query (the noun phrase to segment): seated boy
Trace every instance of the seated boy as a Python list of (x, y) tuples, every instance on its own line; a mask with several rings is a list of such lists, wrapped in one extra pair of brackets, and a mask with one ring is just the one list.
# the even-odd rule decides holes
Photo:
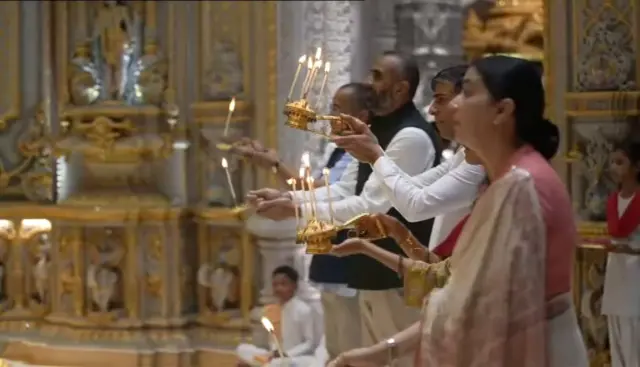
[(298, 366), (303, 367), (309, 367), (309, 357), (313, 357), (319, 344), (314, 328), (314, 314), (312, 308), (296, 297), (297, 285), (299, 276), (296, 270), (289, 266), (280, 266), (273, 271), (272, 278), (272, 287), (278, 304), (265, 306), (264, 316), (270, 320), (274, 327), (276, 335), (283, 350), (284, 356), (280, 356), (272, 337), (270, 336), (270, 349), (268, 350), (249, 344), (241, 344), (237, 347), (236, 351), (240, 361), (239, 366), (246, 367), (253, 367), (266, 366), (273, 367), (283, 365), (284, 359), (286, 365), (292, 367)]

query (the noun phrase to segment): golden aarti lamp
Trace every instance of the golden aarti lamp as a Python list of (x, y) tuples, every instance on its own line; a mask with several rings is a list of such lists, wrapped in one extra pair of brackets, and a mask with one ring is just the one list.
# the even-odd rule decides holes
[[(349, 237), (357, 237), (366, 238), (372, 240), (381, 238), (386, 236), (382, 232), (376, 233), (360, 226), (361, 220), (370, 215), (367, 213), (360, 214), (341, 225), (337, 225), (334, 219), (333, 206), (329, 181), (329, 169), (323, 169), (323, 177), (328, 191), (328, 195), (327, 203), (329, 207), (330, 219), (326, 221), (319, 219), (317, 215), (317, 201), (314, 192), (314, 180), (311, 176), (309, 153), (304, 153), (302, 159), (302, 165), (299, 178), (300, 184), (299, 188), (302, 190), (305, 203), (300, 203), (303, 205), (308, 205), (311, 213), (311, 218), (306, 222), (304, 227), (300, 228), (300, 222), (299, 203), (294, 203), (295, 208), (296, 224), (297, 231), (296, 236), (298, 242), (306, 243), (306, 252), (309, 254), (326, 254), (330, 252), (339, 231), (345, 230), (349, 230)], [(287, 181), (294, 191), (298, 189), (296, 179), (292, 178)]]
[[(348, 125), (344, 124), (338, 116), (324, 115), (316, 113), (317, 107), (313, 107), (313, 98), (317, 104), (322, 98), (330, 70), (330, 62), (324, 62), (321, 60), (322, 50), (318, 48), (314, 57), (303, 55), (300, 58), (283, 112), (287, 119), (285, 123), (289, 127), (314, 133), (322, 136), (329, 137), (321, 128), (320, 130), (312, 128), (312, 125), (320, 121), (329, 121), (331, 134), (345, 134), (349, 133)], [(301, 87), (300, 99), (296, 100), (292, 100), (293, 94), (297, 86), (298, 78), (305, 63), (307, 63), (306, 74)], [(314, 87), (319, 71), (324, 66), (324, 75), (317, 95), (313, 95)]]

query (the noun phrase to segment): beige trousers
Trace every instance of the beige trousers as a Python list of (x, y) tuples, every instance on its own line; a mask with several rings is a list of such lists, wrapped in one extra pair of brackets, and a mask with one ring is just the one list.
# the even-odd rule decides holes
[(324, 322), (326, 349), (329, 356), (329, 361), (335, 359), (339, 354), (362, 346), (361, 326), (359, 320), (360, 308), (359, 310), (358, 296), (350, 297), (341, 296), (331, 292), (326, 292), (322, 291), (321, 296), (322, 305), (324, 316)]
[[(402, 294), (401, 289), (392, 289), (394, 290), (375, 291), (359, 290), (359, 298), (362, 327), (363, 341), (364, 345), (368, 346), (385, 340), (393, 336), (397, 333), (407, 328), (420, 319), (420, 309), (406, 306)], [(413, 366), (413, 355), (408, 355), (399, 359), (395, 362), (394, 367), (409, 367)]]

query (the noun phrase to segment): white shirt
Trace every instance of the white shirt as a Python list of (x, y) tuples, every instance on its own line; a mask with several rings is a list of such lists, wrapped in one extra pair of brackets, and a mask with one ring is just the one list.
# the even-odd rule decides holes
[(418, 175), (412, 177), (395, 164), (392, 160), (385, 156), (377, 160), (374, 165), (374, 174), (383, 183), (393, 207), (401, 213), (405, 219), (411, 222), (421, 221), (436, 217), (433, 227), (429, 245), (430, 250), (440, 244), (465, 215), (469, 213), (472, 204), (477, 196), (479, 187), (486, 176), (482, 166), (468, 164), (465, 160), (464, 149), (459, 149), (455, 155), (441, 164)]
[[(314, 314), (312, 308), (300, 299), (295, 296), (281, 307), (281, 326), (282, 346), (284, 353), (291, 357), (306, 355), (313, 355), (320, 341), (315, 332)], [(272, 350), (276, 350), (275, 346), (270, 338), (270, 345)]]
[[(640, 316), (640, 289), (637, 285), (637, 281), (640, 277), (640, 256), (628, 254), (616, 253), (609, 253), (608, 256), (605, 275), (604, 292), (602, 299), (601, 313), (610, 316), (631, 317), (636, 318)], [(625, 242), (633, 249), (640, 250), (640, 228), (636, 228), (627, 239), (612, 239)], [(618, 199), (617, 213), (620, 218), (624, 214), (632, 200), (633, 196), (629, 198), (622, 198), (619, 194)], [(616, 241), (612, 241), (612, 245), (616, 246)]]
[[(355, 195), (355, 188), (357, 180), (358, 162), (354, 160), (346, 169), (340, 181), (336, 184), (314, 190), (316, 202), (316, 216), (318, 220), (328, 222), (333, 217), (338, 224), (343, 223), (356, 216), (365, 213), (385, 213), (393, 207), (383, 183), (377, 175), (371, 174), (366, 182), (360, 195)], [(385, 151), (385, 156), (403, 171), (410, 175), (416, 175), (430, 168), (434, 162), (435, 150), (432, 141), (425, 131), (412, 127), (407, 127), (398, 132), (391, 141)], [(308, 202), (311, 197), (310, 193), (297, 191), (290, 194), (297, 204), (306, 203), (306, 205), (301, 205), (301, 219), (306, 220), (311, 218), (311, 209)], [(327, 200), (330, 195), (331, 199), (331, 205)]]

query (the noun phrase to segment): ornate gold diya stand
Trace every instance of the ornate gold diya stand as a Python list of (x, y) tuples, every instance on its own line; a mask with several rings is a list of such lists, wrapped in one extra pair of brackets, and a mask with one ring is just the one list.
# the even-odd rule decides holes
[(359, 223), (362, 218), (369, 216), (369, 214), (365, 213), (353, 218), (341, 225), (335, 225), (331, 223), (321, 221), (315, 218), (308, 221), (305, 227), (297, 231), (297, 241), (301, 243), (306, 243), (306, 252), (309, 254), (328, 254), (331, 250), (335, 239), (339, 231), (345, 230), (349, 230), (349, 237), (357, 237), (370, 240), (376, 240), (383, 237), (375, 235), (360, 227)]
[(310, 126), (313, 124), (320, 121), (329, 121), (331, 128), (331, 134), (340, 135), (346, 135), (351, 133), (349, 126), (342, 122), (341, 118), (337, 116), (323, 115), (317, 114), (310, 106), (306, 99), (301, 99), (301, 100), (290, 102), (285, 105), (283, 113), (287, 118), (285, 124), (290, 127), (309, 132), (326, 137), (330, 136), (322, 131), (315, 130)]
[[(52, 151), (67, 162), (69, 174), (65, 183), (71, 192), (57, 205), (2, 207), (0, 217), (11, 221), (16, 229), (12, 242), (6, 264), (16, 275), (7, 281), (8, 307), (0, 315), (0, 330), (11, 338), (3, 356), (12, 360), (70, 366), (190, 365), (198, 341), (195, 328), (189, 326), (196, 306), (192, 296), (194, 274), (189, 267), (193, 260), (181, 229), (187, 209), (171, 206), (168, 189), (148, 180), (159, 177), (152, 170), (146, 178), (140, 174), (155, 162), (171, 155), (175, 138), (173, 130), (178, 112), (150, 106), (127, 106), (116, 102), (96, 106), (67, 108), (62, 114), (62, 135), (52, 141)], [(48, 246), (28, 240), (23, 229), (33, 218), (50, 223)], [(169, 126), (167, 133), (148, 133), (144, 125), (166, 119)], [(29, 254), (19, 266), (15, 259), (22, 251)]]

